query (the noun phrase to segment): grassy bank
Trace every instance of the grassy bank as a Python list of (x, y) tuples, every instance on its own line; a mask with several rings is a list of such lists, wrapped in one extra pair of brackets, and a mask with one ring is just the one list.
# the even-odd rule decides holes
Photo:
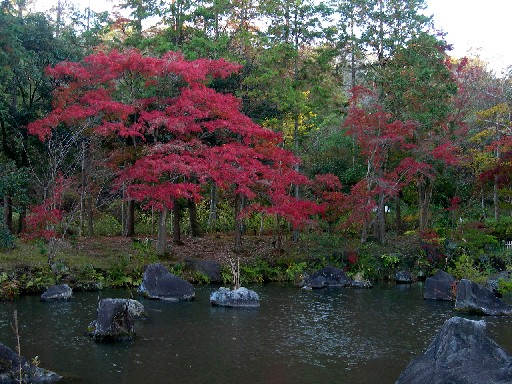
[[(185, 238), (183, 245), (168, 244), (169, 253), (164, 256), (157, 256), (153, 238), (101, 237), (75, 238), (63, 240), (49, 246), (45, 243), (17, 241), (15, 249), (0, 251), (0, 298), (11, 299), (20, 294), (40, 293), (55, 283), (68, 283), (76, 290), (100, 289), (104, 287), (121, 287), (134, 288), (140, 284), (145, 266), (151, 263), (161, 262), (172, 272), (196, 284), (210, 282), (205, 275), (187, 270), (185, 260), (192, 259), (217, 261), (223, 266), (222, 277), (227, 285), (231, 281), (230, 260), (240, 259), (242, 283), (263, 283), (271, 281), (281, 281), (298, 282), (303, 275), (328, 265), (342, 268), (350, 275), (355, 275), (373, 281), (391, 279), (397, 269), (408, 269), (421, 278), (432, 273), (439, 268), (451, 271), (459, 278), (464, 277), (479, 281), (494, 272), (491, 262), (479, 263), (463, 254), (458, 256), (447, 254), (447, 246), (422, 243), (416, 236), (410, 235), (394, 238), (385, 245), (370, 243), (363, 244), (323, 233), (302, 236), (298, 242), (284, 241), (282, 249), (277, 249), (273, 236), (245, 236), (243, 240), (243, 251), (235, 254), (233, 250), (234, 240), (231, 234), (216, 234), (195, 238)], [(501, 255), (499, 260), (504, 266), (507, 255)], [(451, 245), (453, 253), (458, 250)]]

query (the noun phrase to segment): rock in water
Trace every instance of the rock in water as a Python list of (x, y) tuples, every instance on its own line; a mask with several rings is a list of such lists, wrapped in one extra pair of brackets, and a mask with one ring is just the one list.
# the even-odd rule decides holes
[(47, 289), (41, 296), (41, 301), (66, 301), (70, 299), (72, 295), (72, 289), (66, 284), (61, 284), (59, 285), (55, 285)]
[(457, 286), (457, 292), (455, 304), (455, 310), (464, 312), (487, 315), (512, 315), (512, 307), (498, 298), (489, 290), (475, 283), (465, 279), (462, 279)]
[(484, 321), (475, 321), (456, 317), (447, 320), (423, 355), (413, 360), (402, 373), (395, 384), (424, 384), (465, 383), (481, 384), (485, 383), (502, 384), (512, 384), (512, 357), (503, 349), (487, 336)]
[(94, 340), (104, 342), (111, 342), (132, 340), (135, 335), (133, 320), (133, 316), (130, 312), (130, 308), (129, 301), (125, 299), (103, 299), (98, 303), (97, 316), (97, 320), (93, 321), (89, 326), (89, 334)]
[(48, 383), (60, 380), (62, 377), (53, 372), (37, 367), (29, 362), (25, 358), (1, 343), (0, 344), (0, 383), (19, 383), (20, 371), (20, 362), (21, 364), (21, 374), (23, 379), (23, 383)]
[(216, 291), (212, 292), (210, 296), (210, 301), (212, 305), (229, 307), (250, 308), (260, 307), (259, 298), (257, 293), (244, 287), (241, 287), (235, 290), (231, 290), (225, 287), (221, 287)]
[(425, 287), (423, 295), (424, 299), (441, 300), (452, 301), (454, 298), (454, 290), (456, 287), (456, 279), (451, 275), (441, 270), (440, 270), (432, 277), (428, 277), (425, 281)]
[(152, 299), (160, 299), (172, 301), (180, 301), (193, 300), (195, 297), (195, 291), (193, 285), (183, 279), (172, 274), (161, 264), (158, 263), (149, 265), (146, 269), (143, 276), (143, 280), (139, 288), (139, 292)]
[(350, 287), (353, 281), (347, 276), (343, 270), (333, 267), (329, 266), (321, 269), (314, 273), (309, 276), (305, 277), (300, 286), (317, 289), (328, 287)]
[(395, 275), (395, 282), (398, 284), (411, 284), (414, 282), (414, 278), (411, 272), (407, 271), (397, 271)]

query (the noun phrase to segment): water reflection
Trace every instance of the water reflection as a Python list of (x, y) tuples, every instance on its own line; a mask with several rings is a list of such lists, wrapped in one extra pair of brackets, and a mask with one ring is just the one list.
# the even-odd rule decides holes
[[(38, 297), (24, 297), (13, 303), (0, 303), (0, 340), (13, 348), (14, 336), (10, 327), (13, 309), (17, 309), (21, 327), (22, 353), (28, 357), (39, 356), (43, 366), (66, 376), (66, 383), (165, 383), (169, 382), (214, 383), (244, 382), (249, 383), (393, 383), (412, 357), (422, 353), (444, 321), (455, 314), (451, 303), (422, 300), (422, 286), (383, 286), (368, 290), (337, 289), (317, 291), (306, 291), (284, 285), (253, 286), (260, 296), (262, 305), (259, 309), (236, 310), (209, 306), (210, 287), (197, 287), (196, 302), (177, 303), (143, 300), (151, 320), (136, 322), (137, 339), (130, 343), (108, 345), (95, 343), (84, 335), (88, 323), (95, 318), (98, 293), (78, 293), (69, 303), (41, 303)], [(489, 330), (497, 342), (507, 349), (512, 350), (511, 318), (486, 318)], [(101, 292), (101, 297), (128, 297), (128, 291)]]

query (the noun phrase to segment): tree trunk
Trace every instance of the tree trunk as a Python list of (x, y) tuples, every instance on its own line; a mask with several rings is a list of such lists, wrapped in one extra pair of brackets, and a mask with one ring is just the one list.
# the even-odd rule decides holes
[(429, 224), (429, 210), (430, 202), (432, 194), (432, 186), (430, 182), (427, 178), (423, 177), (418, 181), (419, 205), (419, 230), (424, 231), (428, 228)]
[(281, 219), (279, 215), (278, 215), (276, 219), (277, 230), (276, 247), (276, 248), (280, 253), (283, 248), (282, 245), (282, 241), (283, 235)]
[(157, 250), (157, 254), (161, 256), (165, 255), (167, 250), (167, 224), (166, 226), (167, 220), (167, 216), (168, 210), (166, 206), (159, 212), (158, 225), (158, 229)]
[(242, 248), (242, 220), (240, 216), (241, 211), (242, 197), (238, 192), (235, 196), (235, 252), (240, 252)]
[(499, 220), (501, 215), (499, 204), (499, 192), (497, 176), (495, 176), (494, 179), (493, 193), (494, 211), (494, 216), (495, 220)]
[(481, 188), (480, 193), (480, 200), (482, 212), (482, 216), (481, 214), (482, 219), (486, 219), (487, 217), (485, 202), (485, 197), (484, 190), (485, 189)]
[(350, 22), (351, 30), (351, 87), (354, 88), (356, 84), (356, 77), (355, 58), (355, 42), (354, 23), (355, 25), (354, 18), (354, 14), (352, 13)]
[(192, 199), (187, 199), (187, 205), (189, 213), (189, 218), (191, 234), (192, 237), (199, 237), (202, 235), (200, 227), (198, 222), (197, 215), (197, 206), (194, 200)]
[(207, 223), (209, 230), (215, 224), (218, 218), (217, 215), (217, 208), (218, 192), (217, 185), (216, 183), (212, 183), (210, 194), (210, 207), (208, 221), (208, 225)]
[(20, 211), (19, 217), (17, 225), (17, 233), (22, 233), (24, 229), (26, 215), (26, 211), (25, 207), (22, 207)]
[(385, 226), (385, 196), (384, 192), (380, 192), (379, 197), (378, 215), (376, 219), (376, 224), (378, 228), (377, 235), (377, 240), (382, 244), (386, 243), (385, 242), (386, 229)]
[(402, 234), (403, 232), (403, 224), (401, 214), (401, 197), (400, 199), (401, 191), (398, 196), (395, 199), (395, 206), (396, 216), (395, 220), (396, 226), (396, 230), (398, 234)]
[(368, 227), (367, 223), (364, 223), (361, 232), (360, 242), (363, 244), (367, 242), (368, 234)]
[(126, 223), (126, 231), (125, 233), (126, 237), (131, 237), (135, 235), (135, 201), (133, 200), (129, 200), (127, 204)]
[(178, 199), (174, 198), (176, 199), (173, 199), (173, 206), (172, 210), (173, 214), (172, 219), (172, 224), (173, 242), (176, 244), (180, 245), (182, 244), (181, 237), (181, 228), (180, 224), (181, 216), (181, 212)]
[(94, 226), (93, 221), (94, 215), (93, 217), (94, 211), (94, 200), (89, 190), (89, 193), (87, 197), (87, 234), (89, 236), (93, 236), (94, 234)]
[(3, 219), (5, 227), (12, 233), (13, 233), (13, 220), (12, 203), (12, 199), (11, 197), (6, 195), (5, 197), (4, 195)]

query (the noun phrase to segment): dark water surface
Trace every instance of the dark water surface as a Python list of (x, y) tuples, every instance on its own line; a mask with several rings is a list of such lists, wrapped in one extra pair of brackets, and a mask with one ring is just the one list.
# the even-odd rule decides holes
[[(423, 301), (421, 284), (409, 286), (382, 286), (369, 290), (344, 289), (307, 291), (284, 285), (251, 286), (261, 297), (261, 308), (254, 310), (239, 310), (211, 307), (208, 300), (211, 287), (196, 287), (196, 301), (182, 303), (142, 300), (151, 319), (135, 322), (137, 337), (132, 343), (99, 344), (84, 336), (88, 323), (95, 319), (98, 293), (75, 293), (72, 301), (64, 303), (41, 303), (38, 296), (23, 297), (12, 303), (0, 303), (0, 341), (14, 349), (15, 339), (11, 326), (14, 308), (19, 312), (22, 354), (28, 358), (38, 356), (42, 366), (66, 377), (64, 383), (82, 384), (87, 383), (187, 383), (194, 384), (239, 383), (243, 384), (264, 383), (286, 384), (393, 383), (412, 358), (422, 353), (444, 321), (455, 315), (450, 302)], [(512, 319), (505, 317), (485, 317), (489, 333), (505, 349), (512, 351)], [(126, 291), (103, 291), (99, 297), (129, 297)]]

